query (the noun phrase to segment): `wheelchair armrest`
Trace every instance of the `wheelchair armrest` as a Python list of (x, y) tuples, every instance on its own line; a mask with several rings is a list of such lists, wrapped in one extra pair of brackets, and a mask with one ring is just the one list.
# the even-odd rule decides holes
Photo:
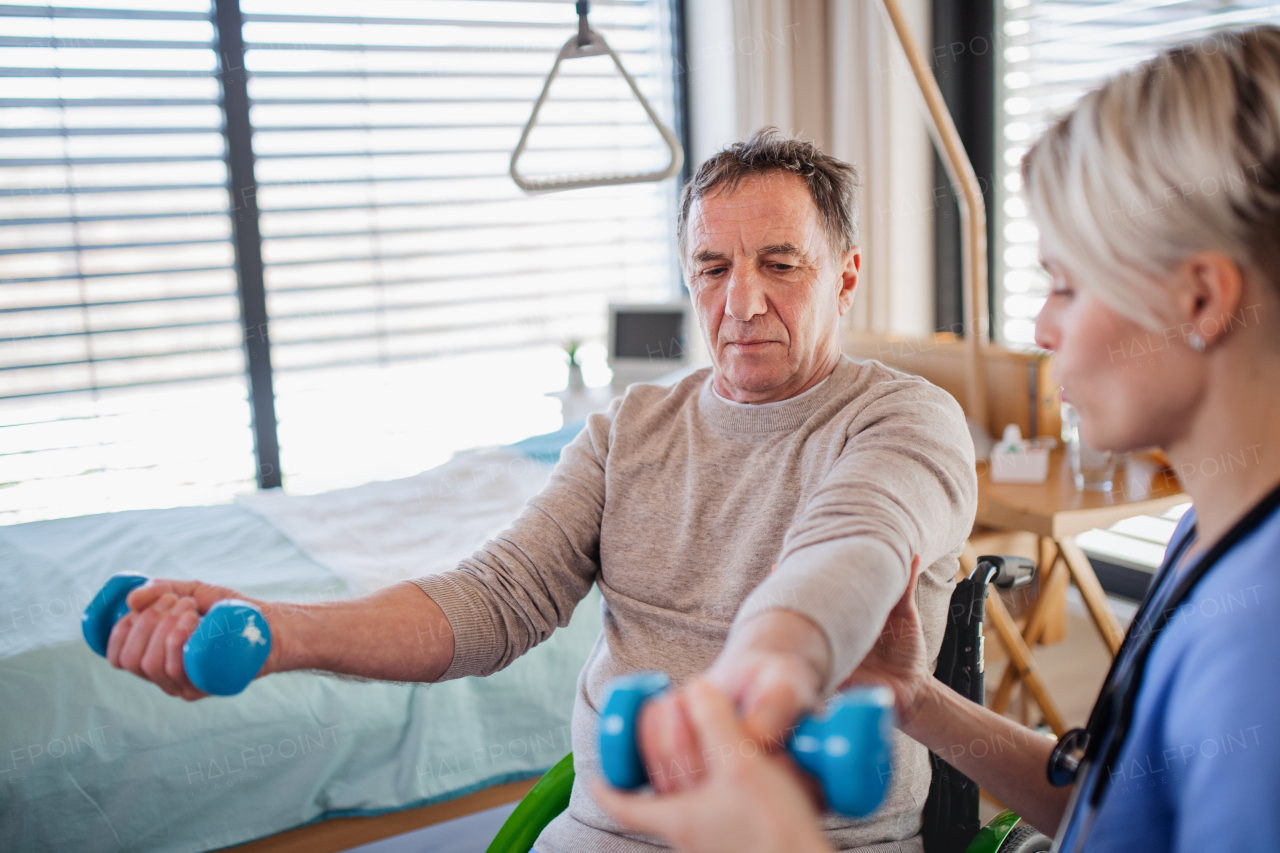
[(1030, 583), (1036, 571), (1035, 561), (1025, 557), (1004, 555), (986, 555), (980, 557), (970, 578), (980, 582), (993, 584), (1002, 589), (1010, 589), (1019, 588)]
[(567, 808), (575, 776), (572, 751), (545, 773), (523, 798), (504, 823), (485, 853), (529, 853), (533, 844), (542, 831), (553, 819)]
[(1006, 809), (997, 815), (982, 828), (965, 849), (964, 853), (1044, 853), (1051, 849), (1051, 840), (1027, 824), (1021, 823), (1021, 818), (1011, 810)]

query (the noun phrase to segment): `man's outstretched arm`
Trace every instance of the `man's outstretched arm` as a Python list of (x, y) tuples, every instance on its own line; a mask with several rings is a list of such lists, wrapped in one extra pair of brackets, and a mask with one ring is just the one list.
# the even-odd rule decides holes
[[(568, 622), (576, 604), (588, 593), (598, 570), (598, 539), (604, 500), (604, 463), (612, 419), (619, 405), (616, 400), (606, 415), (592, 414), (584, 431), (566, 447), (548, 485), (509, 528), (451, 571), (402, 582), (354, 600), (299, 604), (253, 601), (262, 608), (273, 635), (273, 648), (260, 674), (309, 669), (382, 680), (427, 681), (493, 672), (504, 667)], [(127, 600), (132, 611), (117, 624), (108, 643), (108, 661), (153, 682), (172, 695), (194, 700), (203, 695), (189, 683), (182, 666), (182, 647), (203, 614), (218, 600), (229, 598), (252, 600), (230, 589), (193, 581), (153, 581), (133, 591)]]
[(255, 601), (226, 588), (193, 581), (154, 580), (132, 592), (128, 599), (131, 610), (113, 629), (106, 654), (111, 664), (157, 684), (169, 694), (192, 700), (205, 696), (189, 682), (182, 665), (182, 645), (193, 632), (200, 616), (217, 601), (234, 597), (252, 601), (262, 609), (272, 632), (272, 650), (260, 674), (297, 670), (319, 670), (380, 680), (427, 682), (437, 680), (448, 668), (454, 655), (454, 634), (441, 608), (412, 582), (402, 582), (354, 600), (301, 604)]
[[(761, 743), (778, 742), (800, 713), (846, 679), (877, 641), (878, 631), (906, 587), (913, 563), (919, 560), (925, 572), (949, 552), (958, 552), (972, 525), (978, 497), (973, 448), (960, 407), (942, 390), (913, 378), (882, 382), (850, 425), (848, 438), (840, 457), (788, 533), (775, 572), (752, 592), (739, 610), (725, 648), (708, 673), (709, 680), (735, 700), (749, 733)], [(701, 765), (679, 690), (648, 704), (640, 720), (641, 749), (660, 794), (698, 785)], [(930, 577), (927, 582), (937, 591), (947, 591), (954, 567), (944, 576)], [(674, 766), (696, 770), (664, 778), (660, 769)], [(935, 609), (931, 615), (941, 621), (943, 613)]]

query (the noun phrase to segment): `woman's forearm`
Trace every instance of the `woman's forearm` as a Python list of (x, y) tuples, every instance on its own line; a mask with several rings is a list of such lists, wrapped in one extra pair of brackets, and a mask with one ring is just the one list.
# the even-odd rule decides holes
[(915, 716), (901, 727), (904, 733), (921, 743), (967, 776), (1046, 835), (1052, 836), (1059, 826), (1070, 792), (1070, 788), (1055, 788), (1049, 784), (1045, 770), (1054, 741), (965, 698), (933, 678)]
[(429, 682), (437, 680), (450, 666), (454, 652), (454, 640), (450, 623), (437, 603), (411, 582), (403, 582), (353, 600), (308, 604), (260, 603), (273, 633), (273, 649), (262, 673), (312, 669), (382, 680)]

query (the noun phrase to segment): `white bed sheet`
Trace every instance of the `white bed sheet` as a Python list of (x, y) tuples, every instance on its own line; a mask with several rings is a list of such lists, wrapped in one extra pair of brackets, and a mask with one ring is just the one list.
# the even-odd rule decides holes
[(276, 490), (238, 497), (236, 503), (266, 519), (308, 555), (341, 578), (357, 596), (402, 580), (451, 569), (483, 543), (506, 528), (530, 499), (546, 485), (553, 466), (514, 449), (499, 448), (462, 453), (442, 465), (414, 477), (373, 483), (311, 496), (291, 496)]

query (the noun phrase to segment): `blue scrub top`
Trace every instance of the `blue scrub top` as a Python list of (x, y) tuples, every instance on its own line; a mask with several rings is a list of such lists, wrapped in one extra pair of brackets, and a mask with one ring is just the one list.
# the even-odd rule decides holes
[[(1072, 852), (1083, 831), (1084, 851), (1214, 853), (1280, 851), (1280, 510), (1273, 510), (1268, 518), (1223, 555), (1179, 605), (1153, 645), (1134, 707), (1133, 721), (1090, 827), (1086, 802), (1106, 769), (1092, 765), (1082, 776), (1080, 796), (1055, 849)], [(1187, 510), (1177, 527), (1146, 612), (1152, 613), (1192, 565), (1168, 565), (1195, 522), (1194, 510)]]

